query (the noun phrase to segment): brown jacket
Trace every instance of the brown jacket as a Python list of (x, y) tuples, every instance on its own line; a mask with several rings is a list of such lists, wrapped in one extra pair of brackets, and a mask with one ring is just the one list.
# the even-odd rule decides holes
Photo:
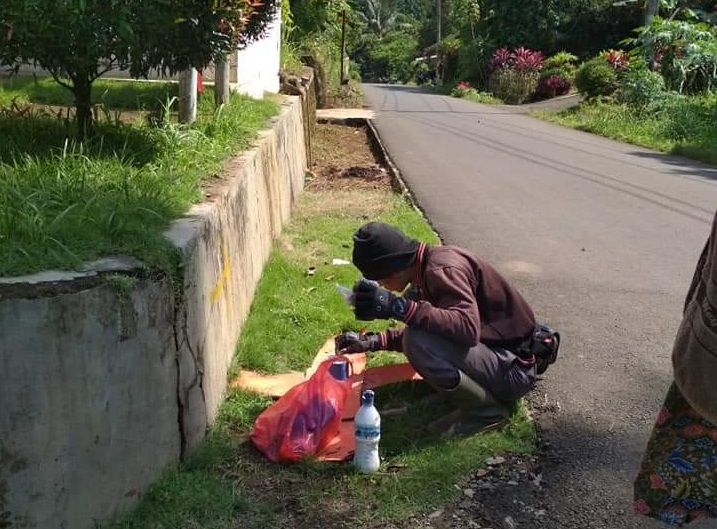
[(672, 356), (675, 381), (684, 397), (699, 414), (713, 422), (717, 422), (717, 231), (717, 214), (716, 212), (711, 232), (697, 265), (692, 283), (686, 297), (683, 318), (675, 339)]
[[(414, 295), (408, 297), (414, 300), (410, 302), (404, 321), (408, 326), (417, 326), (434, 333), (443, 335), (462, 345), (473, 346), (480, 341), (487, 345), (513, 349), (534, 333), (536, 324), (532, 309), (517, 291), (491, 266), (470, 252), (454, 246), (428, 246), (421, 243), (417, 252), (416, 275), (411, 285)], [(382, 344), (386, 350), (402, 351), (402, 340), (403, 328), (382, 332)]]

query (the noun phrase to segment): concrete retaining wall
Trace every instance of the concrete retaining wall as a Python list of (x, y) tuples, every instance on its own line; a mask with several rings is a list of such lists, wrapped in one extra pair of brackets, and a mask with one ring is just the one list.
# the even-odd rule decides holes
[(170, 227), (167, 235), (184, 254), (183, 283), (178, 290), (170, 279), (146, 276), (140, 264), (130, 258), (105, 259), (91, 264), (81, 273), (48, 272), (21, 278), (0, 278), (0, 528), (87, 529), (121, 509), (132, 506), (167, 464), (175, 462), (202, 440), (224, 396), (227, 370), (265, 262), (303, 184), (307, 158), (300, 100), (292, 97), (258, 142), (257, 148), (231, 161), (228, 166), (230, 178), (212, 190), (212, 200), (197, 206)]

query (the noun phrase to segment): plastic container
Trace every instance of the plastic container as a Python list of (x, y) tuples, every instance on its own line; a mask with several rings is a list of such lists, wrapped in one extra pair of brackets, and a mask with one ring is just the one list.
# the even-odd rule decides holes
[(354, 419), (355, 429), (355, 441), (356, 447), (353, 461), (356, 468), (363, 473), (371, 473), (377, 471), (380, 465), (379, 451), (380, 431), (380, 426), (381, 422), (380, 415), (374, 404), (374, 392), (371, 390), (365, 390), (362, 394), (361, 405)]

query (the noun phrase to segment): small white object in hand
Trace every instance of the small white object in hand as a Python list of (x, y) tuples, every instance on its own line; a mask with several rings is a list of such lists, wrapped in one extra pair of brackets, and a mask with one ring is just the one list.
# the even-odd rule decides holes
[(353, 290), (337, 283), (336, 287), (339, 292), (344, 298), (346, 302), (349, 306), (353, 306), (354, 299), (354, 295)]

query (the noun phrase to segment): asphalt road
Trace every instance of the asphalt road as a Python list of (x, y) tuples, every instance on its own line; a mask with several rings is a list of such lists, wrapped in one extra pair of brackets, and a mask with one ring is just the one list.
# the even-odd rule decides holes
[[(538, 420), (556, 464), (547, 466), (543, 476), (549, 492), (546, 518), (532, 526), (556, 529), (622, 529), (662, 527), (653, 521), (632, 514), (632, 484), (650, 429), (671, 380), (670, 352), (685, 295), (717, 205), (717, 169), (543, 122), (506, 107), (489, 106), (427, 93), (412, 87), (365, 85), (367, 103), (377, 112), (375, 126), (415, 199), (444, 242), (469, 247), (497, 266), (523, 293), (541, 319), (562, 332), (561, 358), (546, 374), (534, 396), (535, 403), (548, 405)], [(691, 527), (715, 527), (712, 522)]]

